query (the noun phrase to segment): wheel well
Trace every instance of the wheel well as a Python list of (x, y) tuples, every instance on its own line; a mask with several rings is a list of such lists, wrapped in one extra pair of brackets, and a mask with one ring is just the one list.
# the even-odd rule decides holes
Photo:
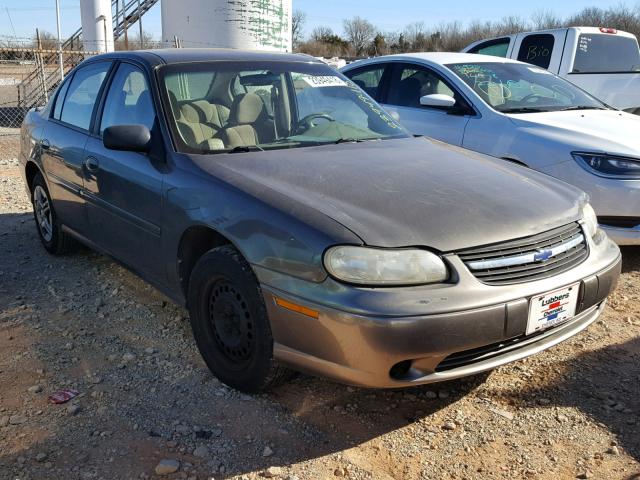
[(30, 161), (26, 164), (25, 171), (25, 175), (29, 191), (32, 191), (33, 187), (33, 181), (35, 177), (40, 171), (37, 165), (34, 162)]
[(178, 269), (179, 279), (183, 293), (186, 297), (188, 294), (189, 281), (191, 273), (195, 265), (202, 255), (213, 248), (231, 243), (228, 239), (219, 233), (212, 229), (204, 226), (192, 226), (183, 233), (178, 250)]

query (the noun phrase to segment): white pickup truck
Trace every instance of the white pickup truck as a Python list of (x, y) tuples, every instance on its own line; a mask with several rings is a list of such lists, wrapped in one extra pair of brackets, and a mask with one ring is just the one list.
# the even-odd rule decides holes
[(529, 63), (549, 70), (563, 77), (611, 106), (631, 113), (640, 114), (640, 51), (636, 37), (632, 34), (609, 28), (583, 27), (572, 27), (557, 29), (522, 33), (475, 42), (465, 48), (463, 52), (505, 57)]

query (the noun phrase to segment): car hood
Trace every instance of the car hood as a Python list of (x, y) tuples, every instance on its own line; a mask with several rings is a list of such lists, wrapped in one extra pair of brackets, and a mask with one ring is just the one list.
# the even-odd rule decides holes
[(427, 246), (444, 252), (532, 235), (580, 219), (580, 205), (586, 200), (579, 190), (543, 174), (495, 160), (490, 157), (424, 138), (401, 139), (259, 152), (194, 156), (193, 160), (204, 170), (266, 202), (277, 198), (278, 208), (283, 208), (283, 196), (289, 204), (299, 202), (333, 219), (357, 234), (365, 244), (384, 247)]
[(589, 149), (590, 151), (638, 156), (640, 152), (640, 137), (637, 132), (640, 131), (640, 116), (614, 110), (584, 110), (582, 111), (550, 112), (519, 114), (512, 114), (508, 115), (515, 125), (521, 128), (533, 128), (543, 131), (548, 135), (571, 144), (577, 150)]

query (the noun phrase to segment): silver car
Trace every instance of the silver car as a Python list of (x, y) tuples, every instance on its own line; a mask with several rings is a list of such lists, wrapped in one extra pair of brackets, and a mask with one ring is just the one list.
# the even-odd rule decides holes
[(29, 113), (24, 123), (21, 162), (26, 186), (33, 201), (37, 232), (45, 248), (54, 255), (70, 251), (78, 241), (115, 258), (189, 310), (195, 341), (207, 365), (224, 383), (245, 391), (259, 391), (281, 379), (289, 366), (347, 383), (372, 387), (400, 387), (445, 380), (484, 371), (548, 348), (584, 329), (599, 316), (620, 272), (620, 250), (600, 229), (584, 193), (546, 175), (424, 138), (413, 138), (353, 83), (322, 63), (303, 56), (234, 51), (177, 49), (107, 54), (87, 60), (68, 76), (46, 108)]
[(637, 133), (640, 129), (640, 117), (613, 109), (567, 81), (542, 68), (500, 57), (459, 53), (418, 53), (381, 57), (354, 63), (341, 71), (365, 90), (412, 133), (423, 135), (525, 166), (548, 174), (574, 185), (588, 193), (602, 229), (620, 245), (640, 245), (640, 144)]

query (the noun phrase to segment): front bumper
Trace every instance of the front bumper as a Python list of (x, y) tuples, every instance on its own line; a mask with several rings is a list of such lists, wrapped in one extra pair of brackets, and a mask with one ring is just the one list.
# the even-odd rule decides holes
[[(571, 160), (557, 164), (551, 165), (543, 169), (543, 172), (560, 179), (575, 186), (588, 193), (592, 205), (599, 217), (640, 217), (640, 180), (625, 180), (605, 178), (594, 174), (581, 167), (576, 161)], [(617, 245), (640, 245), (640, 225), (632, 228), (626, 228), (607, 225), (599, 225)]]
[[(287, 289), (274, 288), (273, 284), (280, 283), (274, 275), (263, 272), (262, 285), (275, 342), (274, 353), (277, 359), (299, 370), (331, 378), (342, 383), (379, 388), (403, 387), (441, 381), (478, 373), (541, 351), (570, 337), (585, 328), (597, 318), (603, 310), (606, 298), (617, 282), (621, 266), (620, 250), (606, 238), (600, 247), (592, 248), (590, 256), (584, 263), (569, 271), (551, 278), (533, 282), (500, 287), (483, 285), (472, 276), (457, 258), (448, 259), (460, 274), (457, 284), (445, 288), (379, 289), (366, 289), (343, 286), (328, 279), (318, 287), (325, 291), (326, 302), (311, 301), (313, 289), (300, 289), (304, 297), (290, 294), (298, 281), (287, 279)], [(525, 337), (530, 297), (578, 282), (581, 286), (577, 315), (568, 322), (531, 337)], [(318, 319), (279, 307), (274, 297), (286, 299), (319, 312)], [(421, 314), (390, 315), (391, 309), (409, 311), (422, 310)]]

